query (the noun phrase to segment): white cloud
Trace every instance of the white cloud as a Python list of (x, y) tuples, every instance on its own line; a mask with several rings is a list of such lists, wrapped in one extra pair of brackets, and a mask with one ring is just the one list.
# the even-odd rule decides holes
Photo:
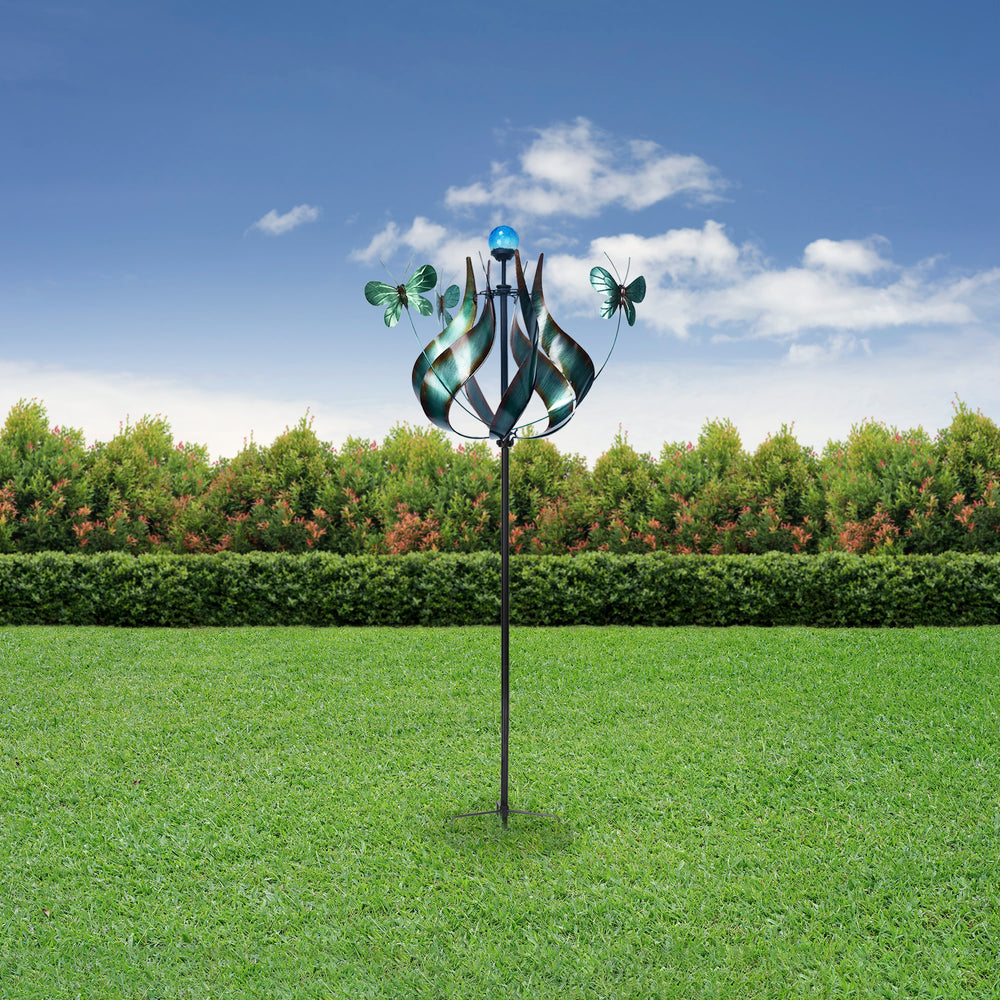
[(835, 271), (865, 275), (874, 273), (892, 266), (890, 262), (882, 258), (877, 249), (880, 245), (887, 245), (889, 241), (876, 237), (872, 237), (864, 241), (819, 239), (809, 244), (804, 250), (803, 263), (808, 268), (821, 268)]
[(857, 338), (852, 335), (840, 333), (829, 337), (825, 344), (819, 343), (806, 344), (794, 343), (790, 346), (786, 358), (787, 364), (804, 367), (825, 364), (855, 354), (859, 348), (870, 356), (872, 352), (870, 340), (863, 338)]
[[(610, 446), (620, 426), (636, 449), (657, 454), (664, 442), (695, 440), (707, 419), (730, 419), (739, 429), (744, 447), (750, 451), (783, 424), (793, 424), (799, 442), (817, 448), (847, 436), (853, 424), (871, 418), (904, 428), (921, 425), (931, 433), (950, 424), (954, 396), (995, 418), (1000, 409), (1000, 335), (973, 328), (959, 335), (898, 335), (881, 346), (836, 333), (821, 346), (795, 345), (784, 360), (775, 354), (735, 360), (723, 346), (702, 358), (652, 362), (628, 360), (616, 355), (575, 416), (552, 440), (562, 453), (582, 453), (591, 463)], [(349, 437), (380, 439), (400, 419), (424, 426), (418, 403), (406, 391), (407, 360), (403, 357), (396, 375), (366, 384), (364, 407), (347, 404), (340, 408), (293, 394), (264, 397), (245, 392), (219, 392), (173, 381), (119, 373), (80, 371), (0, 360), (0, 423), (19, 398), (39, 398), (45, 402), (51, 423), (82, 428), (88, 441), (107, 440), (117, 434), (122, 420), (135, 421), (144, 414), (162, 414), (171, 425), (174, 439), (205, 444), (214, 457), (236, 456), (248, 435), (266, 445), (310, 409), (317, 435), (338, 445)]]
[(0, 426), (17, 400), (37, 398), (45, 404), (50, 424), (82, 429), (88, 442), (107, 441), (117, 434), (123, 421), (135, 422), (144, 415), (162, 415), (170, 425), (174, 440), (206, 445), (212, 458), (236, 456), (249, 436), (266, 446), (289, 425), (294, 425), (309, 409), (318, 437), (339, 444), (351, 436), (380, 438), (395, 420), (400, 407), (389, 399), (383, 407), (376, 402), (360, 411), (340, 412), (321, 403), (291, 396), (263, 397), (244, 392), (226, 392), (124, 372), (83, 371), (25, 363), (0, 361)]
[(452, 230), (418, 215), (404, 232), (395, 222), (389, 222), (384, 229), (375, 235), (366, 247), (354, 250), (349, 255), (351, 259), (367, 264), (380, 260), (389, 260), (400, 251), (408, 257), (417, 257), (416, 264), (430, 263), (441, 270), (443, 280), (451, 273), (458, 274), (466, 257), (471, 257), (475, 263), (484, 248), (484, 241), (481, 234), (466, 234)]
[(248, 228), (259, 230), (273, 236), (281, 235), (290, 231), (303, 224), (316, 221), (319, 217), (320, 211), (319, 207), (302, 204), (294, 207), (286, 213), (279, 215), (274, 208)]
[(585, 306), (589, 291), (578, 279), (606, 251), (621, 268), (631, 258), (631, 274), (644, 274), (648, 293), (639, 314), (644, 325), (685, 338), (699, 326), (738, 338), (757, 337), (792, 339), (806, 333), (832, 330), (854, 333), (910, 326), (967, 325), (977, 320), (976, 298), (1000, 285), (1000, 268), (968, 277), (935, 277), (927, 261), (910, 268), (900, 267), (877, 251), (889, 244), (877, 236), (864, 241), (817, 239), (804, 250), (805, 267), (777, 267), (763, 259), (759, 249), (752, 244), (736, 245), (717, 222), (709, 221), (700, 229), (673, 230), (650, 238), (627, 234), (594, 239), (586, 255), (557, 255), (547, 262), (548, 291)]
[(394, 222), (390, 222), (386, 227), (372, 238), (367, 247), (353, 250), (349, 255), (351, 259), (367, 263), (390, 256), (401, 245), (401, 234), (399, 228)]
[(914, 325), (968, 324), (974, 321), (975, 315), (955, 282), (919, 282), (905, 276), (897, 281), (878, 285), (858, 284), (848, 272), (819, 273), (806, 269), (790, 268), (747, 275), (726, 288), (695, 292), (690, 298), (688, 322), (720, 327), (738, 325), (753, 336), (788, 338), (810, 331), (830, 329), (864, 331)]
[(791, 424), (799, 442), (820, 451), (828, 441), (846, 439), (853, 425), (872, 418), (903, 429), (921, 426), (931, 434), (951, 423), (955, 396), (995, 419), (1000, 409), (1000, 388), (994, 375), (1000, 367), (1000, 336), (981, 332), (963, 334), (960, 350), (954, 337), (942, 338), (927, 334), (901, 337), (891, 346), (869, 352), (864, 343), (838, 345), (835, 339), (808, 359), (727, 361), (724, 353), (711, 360), (648, 364), (613, 360), (571, 422), (552, 440), (562, 452), (580, 452), (592, 462), (610, 445), (620, 426), (636, 449), (657, 455), (665, 442), (695, 441), (706, 420), (730, 419), (740, 432), (744, 448), (751, 451), (784, 424)]
[[(593, 239), (585, 255), (551, 254), (545, 261), (546, 288), (562, 301), (575, 303), (586, 309), (595, 303), (589, 283), (580, 280), (581, 271), (587, 273), (594, 264), (617, 269), (621, 281), (643, 274), (647, 284), (647, 304), (641, 311), (648, 322), (659, 315), (648, 303), (656, 299), (658, 289), (679, 289), (689, 287), (715, 287), (736, 281), (756, 255), (754, 247), (739, 247), (730, 240), (719, 223), (709, 220), (701, 229), (681, 228), (648, 238), (630, 233)], [(686, 323), (674, 323), (666, 328), (686, 336)]]
[(494, 163), (488, 183), (479, 181), (464, 187), (450, 187), (444, 196), (447, 207), (456, 211), (497, 205), (516, 216), (540, 217), (559, 214), (578, 217), (591, 217), (610, 205), (620, 205), (632, 211), (642, 209), (680, 194), (701, 202), (717, 200), (725, 185), (717, 171), (698, 156), (665, 153), (656, 143), (645, 141), (621, 142), (599, 129), (582, 116), (575, 121), (537, 130), (535, 139), (521, 155), (519, 169), (511, 169), (506, 163)]
[[(644, 275), (648, 294), (638, 312), (641, 325), (685, 339), (700, 330), (733, 339), (767, 338), (789, 340), (831, 331), (846, 334), (845, 345), (855, 335), (904, 327), (965, 326), (974, 323), (1000, 294), (1000, 268), (964, 277), (939, 276), (933, 259), (906, 268), (891, 261), (889, 241), (876, 235), (862, 240), (815, 239), (802, 251), (803, 266), (778, 267), (753, 243), (734, 243), (721, 223), (708, 219), (701, 228), (676, 229), (651, 236), (626, 233), (595, 238), (583, 254), (549, 253), (545, 263), (545, 288), (550, 301), (586, 314), (595, 314), (597, 301), (586, 277), (594, 264), (610, 267), (609, 256), (623, 279)], [(483, 243), (481, 235), (462, 233), (418, 216), (405, 231), (391, 221), (366, 247), (351, 254), (364, 263), (402, 251), (457, 272), (466, 255), (476, 260)]]
[(394, 222), (389, 222), (386, 227), (374, 236), (367, 247), (351, 251), (350, 258), (365, 263), (390, 257), (401, 248), (408, 248), (409, 252), (434, 255), (439, 252), (444, 244), (455, 239), (446, 227), (432, 222), (423, 216), (416, 216), (408, 230), (404, 231)]
[[(586, 278), (592, 266), (612, 260), (623, 280), (643, 274), (648, 290), (638, 313), (638, 326), (684, 339), (699, 335), (718, 341), (769, 339), (789, 342), (788, 361), (800, 365), (840, 359), (871, 349), (871, 335), (919, 329), (967, 329), (1000, 313), (1000, 268), (962, 276), (948, 273), (938, 257), (909, 264), (894, 262), (890, 242), (879, 234), (850, 239), (819, 237), (807, 243), (796, 263), (776, 263), (754, 242), (737, 242), (719, 220), (654, 233), (618, 232), (592, 239), (582, 252), (571, 221), (612, 207), (639, 210), (681, 194), (703, 201), (718, 200), (725, 185), (713, 168), (696, 156), (669, 154), (654, 142), (614, 138), (583, 118), (535, 131), (514, 165), (494, 162), (489, 178), (446, 190), (445, 204), (454, 211), (481, 210), (480, 218), (502, 207), (506, 221), (518, 225), (518, 216), (534, 217), (535, 245), (525, 256), (525, 263), (546, 246), (546, 294), (551, 304), (580, 316), (596, 316), (600, 304)], [(476, 260), (483, 249), (483, 232), (473, 233), (417, 215), (406, 229), (391, 221), (352, 257), (365, 263), (405, 253), (457, 273), (466, 255)]]

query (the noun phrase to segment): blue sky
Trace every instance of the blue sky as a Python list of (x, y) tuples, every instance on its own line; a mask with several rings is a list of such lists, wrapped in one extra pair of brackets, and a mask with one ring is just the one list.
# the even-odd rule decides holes
[(338, 444), (350, 435), (378, 438), (396, 422), (424, 423), (408, 379), (418, 348), (405, 322), (390, 331), (361, 294), (365, 281), (429, 261), (456, 280), (498, 221), (516, 226), (525, 258), (546, 254), (546, 295), (557, 321), (599, 358), (614, 334), (586, 277), (605, 252), (647, 278), (650, 293), (594, 390), (555, 444), (595, 459), (622, 425), (635, 445), (657, 453), (663, 441), (694, 440), (706, 419), (730, 418), (750, 448), (786, 423), (817, 450), (865, 417), (934, 431), (950, 422), (954, 397), (1000, 420), (1000, 199), (997, 185), (1000, 9), (995, 2), (608, 4), (542, 2), (532, 5), (167, 2), (0, 2), (0, 95), (5, 150), (0, 165), (0, 412), (22, 397), (43, 399), (54, 423), (82, 427), (90, 440), (112, 437), (122, 420), (161, 412), (178, 438), (206, 443), (215, 455), (234, 455), (248, 434), (264, 444), (310, 409), (319, 435)]

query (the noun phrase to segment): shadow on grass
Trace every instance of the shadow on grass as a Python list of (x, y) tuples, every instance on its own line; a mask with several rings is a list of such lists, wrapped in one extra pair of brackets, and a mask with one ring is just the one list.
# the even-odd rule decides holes
[[(488, 812), (484, 815), (444, 816), (441, 821), (441, 831), (446, 842), (458, 853), (478, 854), (484, 848), (506, 857), (546, 856), (566, 852), (574, 845), (574, 830), (570, 823), (558, 816), (523, 815), (512, 811), (508, 820), (508, 825), (505, 829), (497, 812)], [(480, 808), (487, 811), (495, 807), (485, 802)]]

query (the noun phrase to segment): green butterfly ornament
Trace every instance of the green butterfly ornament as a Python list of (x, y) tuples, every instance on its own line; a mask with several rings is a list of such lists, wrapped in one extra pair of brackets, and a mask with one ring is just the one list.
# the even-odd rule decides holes
[(639, 276), (627, 285), (618, 281), (609, 271), (600, 266), (595, 266), (590, 273), (590, 280), (594, 289), (607, 297), (601, 308), (601, 318), (611, 318), (620, 307), (630, 327), (634, 325), (636, 316), (634, 305), (643, 301), (646, 291), (645, 277)]
[(365, 286), (365, 297), (370, 304), (377, 306), (386, 305), (384, 320), (386, 326), (391, 328), (398, 323), (403, 309), (413, 305), (422, 316), (430, 316), (435, 311), (432, 303), (420, 293), (433, 289), (437, 282), (437, 275), (432, 265), (422, 265), (405, 283), (394, 286), (378, 280), (369, 281)]
[(436, 311), (439, 318), (443, 320), (445, 324), (451, 324), (453, 317), (449, 310), (458, 305), (461, 295), (460, 290), (457, 284), (451, 284), (443, 293), (437, 295), (437, 304)]

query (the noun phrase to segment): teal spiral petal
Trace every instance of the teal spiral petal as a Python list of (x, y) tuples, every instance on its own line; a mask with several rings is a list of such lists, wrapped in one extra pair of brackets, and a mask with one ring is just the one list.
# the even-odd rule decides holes
[(475, 377), (495, 342), (495, 314), (491, 295), (486, 296), (480, 320), (474, 323), (477, 299), (471, 259), (467, 257), (465, 293), (460, 310), (440, 334), (426, 346), (414, 365), (411, 382), (426, 416), (438, 427), (460, 433), (451, 425), (451, 408), (461, 394), (469, 403), (462, 407), (484, 425), (485, 436), (501, 441), (517, 436), (521, 419), (534, 393), (540, 397), (548, 415), (547, 426), (537, 437), (549, 435), (569, 421), (596, 378), (594, 365), (588, 353), (558, 326), (547, 310), (542, 290), (543, 255), (539, 255), (531, 292), (527, 288), (519, 253), (515, 252), (518, 300), (524, 327), (514, 322), (511, 332), (511, 350), (516, 369), (495, 412), (489, 405)]

